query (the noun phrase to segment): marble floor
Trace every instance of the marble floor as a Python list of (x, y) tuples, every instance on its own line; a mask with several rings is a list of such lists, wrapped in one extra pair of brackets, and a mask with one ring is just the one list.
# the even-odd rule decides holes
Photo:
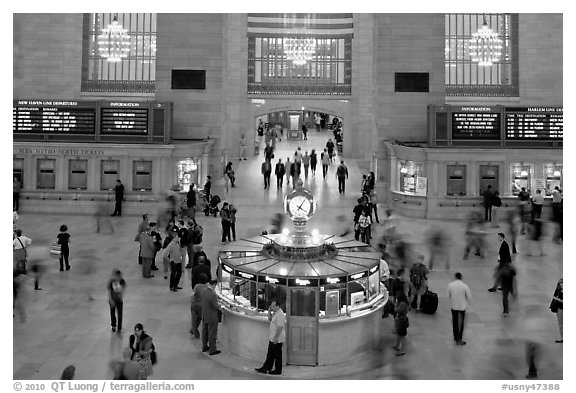
[[(540, 336), (544, 343), (539, 372), (541, 379), (563, 379), (563, 344), (554, 343), (559, 334), (555, 316), (547, 309), (556, 283), (562, 275), (562, 246), (552, 243), (548, 236), (544, 244), (546, 257), (526, 256), (527, 242), (522, 238), (515, 262), (518, 268), (519, 298), (513, 303), (510, 318), (502, 318), (500, 295), (487, 292), (496, 260), (498, 230), (489, 228), (488, 251), (485, 260), (474, 257), (463, 262), (463, 223), (454, 221), (442, 222), (401, 218), (399, 230), (424, 255), (423, 239), (428, 228), (441, 225), (451, 238), (451, 270), (447, 272), (441, 264), (430, 274), (429, 285), (439, 295), (440, 305), (434, 316), (411, 312), (406, 356), (398, 358), (393, 353), (392, 320), (381, 319), (381, 340), (370, 353), (346, 364), (323, 367), (302, 367), (286, 366), (282, 377), (259, 375), (252, 370), (261, 365), (225, 352), (216, 356), (208, 356), (200, 351), (199, 342), (188, 335), (190, 321), (189, 306), (190, 299), (189, 270), (184, 271), (182, 292), (171, 293), (160, 271), (151, 279), (142, 279), (137, 261), (138, 245), (133, 240), (140, 217), (111, 218), (116, 233), (95, 233), (95, 220), (88, 216), (30, 215), (23, 213), (18, 224), (40, 249), (30, 251), (48, 268), (41, 281), (42, 291), (34, 291), (32, 281), (25, 283), (26, 322), (22, 322), (17, 313), (13, 320), (13, 378), (23, 380), (58, 379), (66, 365), (76, 365), (76, 379), (109, 379), (108, 361), (119, 357), (134, 324), (140, 321), (153, 338), (160, 358), (151, 379), (170, 380), (248, 380), (280, 378), (285, 379), (364, 379), (486, 380), (501, 379), (523, 379), (527, 371), (524, 359), (524, 348), (526, 311), (543, 316), (545, 322)], [(260, 167), (263, 155), (243, 161), (233, 160), (237, 177), (237, 186), (225, 192), (222, 182), (215, 181), (214, 192), (237, 206), (237, 233), (240, 238), (253, 236), (265, 229), (274, 213), (282, 211), (281, 201), (285, 191), (276, 191), (274, 174), (272, 190), (264, 190)], [(325, 182), (320, 173), (304, 182), (318, 198), (319, 211), (309, 225), (329, 234), (343, 230), (337, 216), (352, 217), (352, 209), (358, 194), (363, 163), (347, 160), (350, 176), (346, 195), (338, 195), (335, 175), (336, 165), (332, 164)], [(452, 339), (450, 310), (445, 290), (455, 271), (462, 272), (472, 291), (473, 303), (466, 315), (465, 346), (455, 346)], [(106, 289), (107, 278), (114, 267), (122, 269), (128, 284), (124, 308), (124, 335), (111, 334)], [(62, 223), (67, 224), (72, 237), (70, 263), (71, 271), (59, 272), (57, 260), (45, 257), (47, 248)], [(310, 131), (310, 139), (306, 141), (279, 141), (275, 159), (291, 157), (298, 144), (304, 150), (321, 150), (331, 133)], [(204, 246), (215, 270), (220, 239), (220, 219), (198, 215), (198, 220), (204, 228)], [(376, 223), (375, 234), (381, 230)]]

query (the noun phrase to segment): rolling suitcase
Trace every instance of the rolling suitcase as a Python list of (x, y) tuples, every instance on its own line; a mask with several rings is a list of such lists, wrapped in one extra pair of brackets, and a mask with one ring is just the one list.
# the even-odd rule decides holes
[(429, 314), (434, 314), (438, 307), (438, 295), (435, 293), (428, 290), (421, 296), (421, 300), (420, 309), (422, 313)]

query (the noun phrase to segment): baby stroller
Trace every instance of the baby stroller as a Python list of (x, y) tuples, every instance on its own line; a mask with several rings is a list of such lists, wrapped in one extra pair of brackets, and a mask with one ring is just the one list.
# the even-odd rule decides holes
[(210, 201), (210, 203), (206, 205), (203, 211), (204, 211), (205, 216), (213, 215), (215, 218), (219, 212), (218, 204), (222, 201), (218, 195), (212, 195)]

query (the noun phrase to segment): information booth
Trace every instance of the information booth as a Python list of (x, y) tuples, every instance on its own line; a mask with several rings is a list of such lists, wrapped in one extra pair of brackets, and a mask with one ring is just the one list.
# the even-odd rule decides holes
[[(223, 247), (219, 254), (221, 277), (217, 291), (224, 310), (219, 336), (222, 347), (239, 356), (260, 362), (266, 355), (268, 328), (267, 310), (272, 299), (277, 300), (287, 316), (287, 330), (285, 347), (287, 364), (316, 366), (339, 363), (360, 356), (375, 346), (381, 334), (379, 330), (382, 308), (388, 299), (388, 292), (382, 283), (387, 277), (387, 272), (380, 268), (381, 254), (365, 243), (334, 236), (308, 233), (304, 229), (302, 216), (313, 213), (313, 201), (301, 197), (306, 191), (298, 187), (286, 200), (286, 208), (293, 211), (292, 216), (296, 229), (293, 233), (264, 235), (233, 242)], [(295, 217), (300, 210), (307, 212)]]

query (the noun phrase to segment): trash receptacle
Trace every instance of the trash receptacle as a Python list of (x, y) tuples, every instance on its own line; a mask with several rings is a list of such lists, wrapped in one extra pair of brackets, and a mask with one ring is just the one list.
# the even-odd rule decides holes
[(255, 140), (254, 143), (254, 155), (259, 155), (259, 147), (260, 143), (259, 140)]

